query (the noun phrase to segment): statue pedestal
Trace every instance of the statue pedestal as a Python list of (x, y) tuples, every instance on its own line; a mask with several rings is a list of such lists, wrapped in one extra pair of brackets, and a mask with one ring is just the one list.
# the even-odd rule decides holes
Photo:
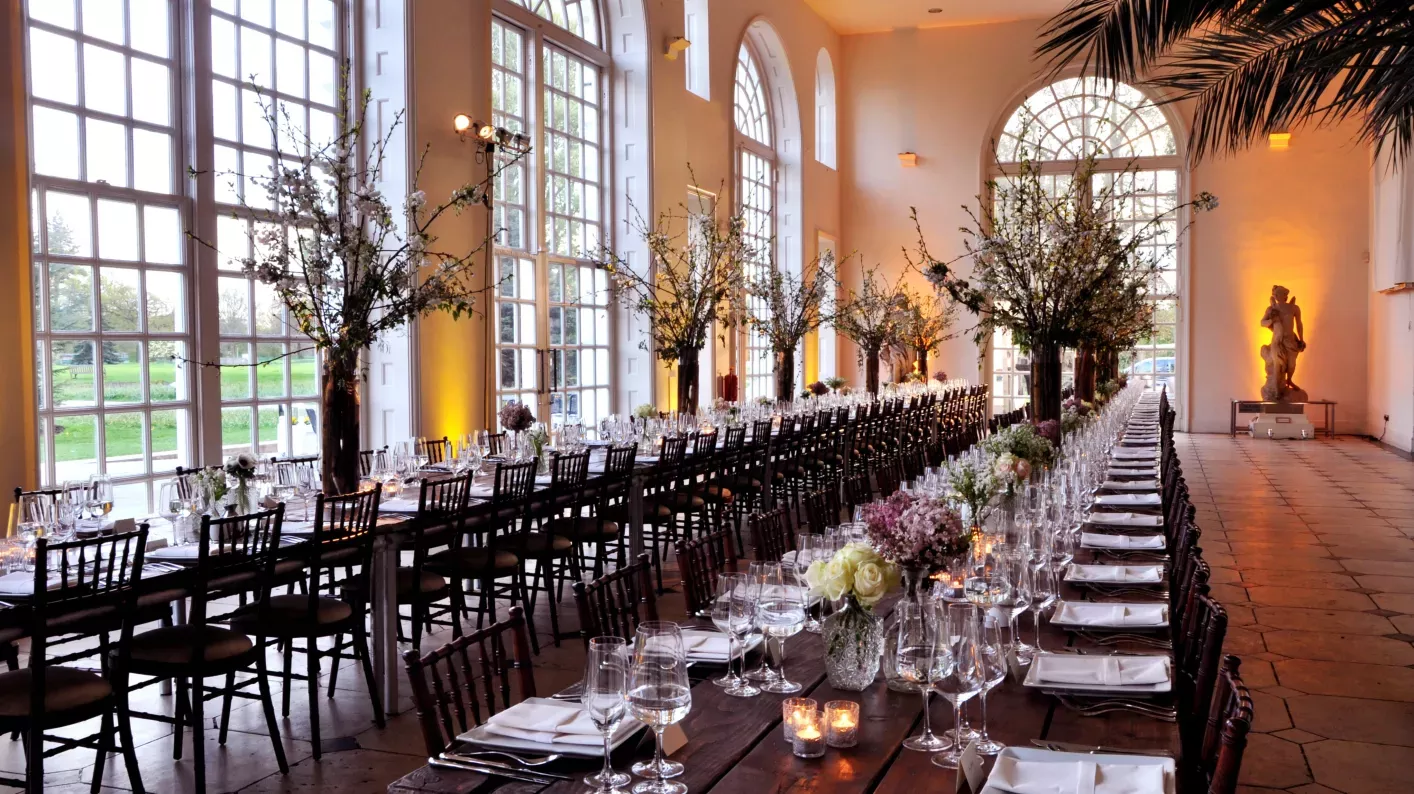
[(1249, 433), (1254, 438), (1291, 439), (1301, 440), (1315, 438), (1315, 427), (1304, 414), (1304, 405), (1276, 404), (1269, 403), (1261, 405), (1261, 414), (1249, 423)]

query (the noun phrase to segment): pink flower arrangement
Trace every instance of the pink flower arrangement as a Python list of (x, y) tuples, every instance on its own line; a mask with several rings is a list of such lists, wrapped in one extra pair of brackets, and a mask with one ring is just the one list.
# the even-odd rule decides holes
[(933, 379), (940, 383), (945, 384), (949, 379), (947, 373), (944, 371), (938, 371), (933, 374)]
[(507, 431), (518, 432), (530, 429), (536, 421), (534, 416), (526, 405), (517, 401), (510, 401), (501, 408), (499, 416), (502, 425)]
[(903, 567), (921, 567), (931, 572), (944, 569), (951, 559), (967, 551), (972, 538), (963, 525), (960, 515), (943, 499), (929, 498), (918, 499), (899, 491), (887, 499), (864, 507), (868, 538), (882, 557)]

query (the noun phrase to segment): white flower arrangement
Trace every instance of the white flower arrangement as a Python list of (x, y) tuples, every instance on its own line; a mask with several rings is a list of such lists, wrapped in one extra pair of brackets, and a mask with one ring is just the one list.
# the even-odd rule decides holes
[(851, 543), (839, 550), (829, 561), (818, 560), (812, 563), (806, 573), (806, 580), (812, 595), (821, 595), (835, 601), (851, 594), (862, 606), (871, 607), (880, 601), (900, 581), (897, 566), (884, 559), (869, 544)]

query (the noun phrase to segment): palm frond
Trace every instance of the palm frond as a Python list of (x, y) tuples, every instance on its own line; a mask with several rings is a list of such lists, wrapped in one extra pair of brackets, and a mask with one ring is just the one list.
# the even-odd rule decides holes
[(1085, 73), (1112, 80), (1133, 81), (1170, 47), (1236, 5), (1244, 4), (1250, 0), (1075, 0), (1047, 23), (1041, 32), (1042, 43), (1037, 53), (1046, 56), (1055, 71), (1079, 60), (1083, 62)]

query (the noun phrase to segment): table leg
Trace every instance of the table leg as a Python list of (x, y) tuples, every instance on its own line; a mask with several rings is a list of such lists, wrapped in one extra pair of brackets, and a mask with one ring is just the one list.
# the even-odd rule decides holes
[(379, 686), (385, 712), (389, 717), (398, 713), (399, 668), (398, 661), (396, 588), (396, 573), (398, 557), (398, 547), (395, 537), (384, 535), (375, 541), (372, 563), (372, 619), (370, 645), (375, 678)]
[(644, 502), (645, 476), (641, 473), (636, 473), (630, 478), (628, 496), (629, 536), (629, 544), (630, 562), (637, 558), (644, 550)]

